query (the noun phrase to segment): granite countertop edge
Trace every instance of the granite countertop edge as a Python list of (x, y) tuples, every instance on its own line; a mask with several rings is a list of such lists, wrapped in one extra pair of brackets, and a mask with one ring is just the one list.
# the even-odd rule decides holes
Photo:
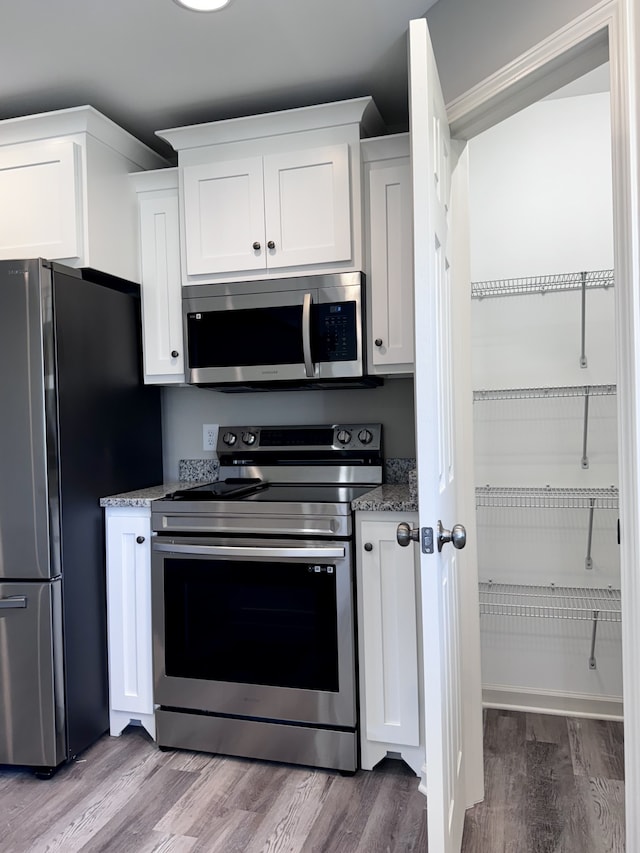
[(409, 484), (384, 484), (352, 501), (352, 510), (358, 511), (416, 512), (418, 508), (417, 502), (411, 491)]
[(104, 508), (115, 507), (150, 507), (153, 501), (161, 499), (167, 495), (181, 488), (203, 485), (212, 481), (210, 477), (208, 479), (200, 481), (170, 481), (155, 486), (100, 498), (100, 506)]

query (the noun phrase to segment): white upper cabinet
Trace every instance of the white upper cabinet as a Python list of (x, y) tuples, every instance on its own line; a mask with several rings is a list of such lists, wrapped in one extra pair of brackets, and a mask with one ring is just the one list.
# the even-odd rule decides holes
[(180, 183), (182, 267), (183, 284), (282, 277), (319, 272), (362, 270), (363, 260), (360, 136), (381, 131), (381, 121), (370, 97), (159, 132), (178, 152)]
[(408, 134), (362, 141), (365, 200), (366, 270), (369, 287), (370, 308), (369, 317), (370, 363), (373, 373), (380, 375), (412, 374), (414, 370), (412, 221), (411, 186)]
[(86, 266), (133, 280), (137, 275), (136, 215), (135, 194), (127, 179), (129, 173), (166, 164), (162, 158), (91, 107), (80, 107), (71, 109), (0, 121), (0, 260), (39, 256), (77, 267)]
[(348, 144), (216, 163), (184, 168), (183, 175), (187, 274), (194, 275), (297, 266), (349, 261), (351, 257), (351, 209)]
[(82, 209), (81, 150), (79, 145), (71, 141), (57, 140), (4, 146), (0, 148), (0, 198), (12, 203), (0, 203), (0, 258), (11, 259), (18, 257), (79, 258), (82, 254)]
[(140, 247), (140, 277), (142, 288), (143, 348), (144, 380), (147, 384), (172, 384), (184, 382), (184, 359), (181, 298), (178, 195), (178, 182), (177, 169), (173, 168), (134, 174), (131, 179), (138, 196)]

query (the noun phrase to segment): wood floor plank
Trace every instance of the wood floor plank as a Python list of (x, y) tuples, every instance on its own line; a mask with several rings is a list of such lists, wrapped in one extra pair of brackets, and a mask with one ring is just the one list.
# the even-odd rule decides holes
[(356, 848), (357, 853), (397, 853), (416, 850), (417, 837), (409, 840), (401, 829), (404, 823), (406, 798), (416, 793), (422, 796), (417, 789), (417, 780), (415, 775), (398, 777), (394, 774), (387, 774), (380, 784), (378, 793)]
[[(231, 761), (217, 761), (210, 756), (210, 764), (202, 766), (199, 771), (182, 771), (194, 773), (194, 781), (181, 798), (161, 816), (154, 829), (160, 832), (191, 836), (199, 838), (207, 821), (228, 811), (226, 802), (233, 787), (246, 776), (246, 769)], [(168, 767), (174, 767), (173, 762), (169, 760)]]
[(537, 713), (526, 713), (526, 739), (540, 741), (550, 743), (563, 743), (568, 745), (569, 741), (567, 722), (567, 718), (563, 716)]
[(111, 812), (109, 819), (80, 846), (75, 843), (73, 847), (68, 844), (68, 836), (64, 837), (60, 846), (54, 849), (70, 853), (77, 851), (85, 853), (135, 853), (151, 837), (161, 814), (173, 805), (193, 782), (196, 774), (188, 771), (180, 771), (161, 766), (146, 778), (143, 785), (120, 807), (116, 813)]
[[(420, 839), (421, 830), (426, 828), (426, 800), (418, 790), (418, 781), (414, 773), (403, 762), (386, 758), (374, 771), (361, 770), (350, 778), (335, 776), (322, 810), (315, 822), (302, 849), (302, 853), (352, 853), (359, 849), (361, 837), (377, 798), (382, 777), (390, 777), (389, 797), (403, 797), (405, 813), (401, 833), (408, 833)], [(405, 777), (408, 781), (406, 791), (402, 782)], [(412, 793), (418, 794), (413, 798)]]
[(192, 853), (244, 853), (252, 840), (258, 835), (260, 825), (264, 819), (263, 815), (251, 812), (233, 811), (228, 811), (224, 814), (212, 816), (210, 820), (203, 824), (201, 832), (193, 849)]
[[(125, 801), (159, 763), (158, 753), (147, 737), (134, 736), (126, 740), (105, 737), (78, 759), (67, 764), (50, 780), (39, 780), (26, 771), (22, 770), (23, 788), (16, 796), (22, 797), (22, 804), (8, 804), (8, 817), (0, 843), (0, 851), (15, 853), (19, 846), (35, 853), (40, 849), (40, 837), (46, 837), (52, 845), (56, 833), (65, 831), (69, 823), (87, 813), (92, 816), (85, 831), (90, 833), (94, 824), (108, 820), (110, 809), (117, 809), (119, 801)], [(56, 850), (55, 846), (45, 847), (44, 850)], [(24, 796), (24, 789), (28, 790), (30, 796)], [(3, 798), (3, 810), (7, 798)]]
[(582, 792), (583, 800), (589, 803), (590, 807), (587, 811), (587, 825), (591, 846), (588, 850), (594, 853), (624, 853), (625, 849), (624, 828), (624, 785), (621, 781), (592, 777), (580, 777), (575, 781)]
[(623, 724), (615, 721), (571, 718), (567, 721), (575, 774), (583, 776), (609, 779), (620, 781), (624, 779), (623, 736)]
[(192, 853), (197, 842), (197, 839), (191, 837), (160, 833), (152, 830), (145, 841), (137, 848), (136, 853)]
[(297, 853), (303, 849), (306, 838), (322, 807), (332, 782), (332, 776), (324, 771), (304, 770), (293, 770), (279, 796), (259, 826), (256, 835), (246, 849), (246, 853)]

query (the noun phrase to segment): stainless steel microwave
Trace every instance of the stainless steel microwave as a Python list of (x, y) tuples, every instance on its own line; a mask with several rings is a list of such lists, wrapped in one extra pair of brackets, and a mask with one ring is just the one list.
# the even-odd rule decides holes
[(365, 282), (363, 273), (355, 272), (258, 281), (184, 287), (183, 318), (187, 360), (186, 377), (189, 384), (213, 387), (225, 391), (369, 386), (381, 383), (379, 379), (367, 376), (366, 361)]

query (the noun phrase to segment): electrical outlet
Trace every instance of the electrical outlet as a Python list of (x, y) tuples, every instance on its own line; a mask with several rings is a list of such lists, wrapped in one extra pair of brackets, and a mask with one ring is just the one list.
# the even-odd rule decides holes
[(215, 451), (217, 446), (218, 433), (219, 429), (219, 425), (215, 424), (203, 424), (203, 451)]

